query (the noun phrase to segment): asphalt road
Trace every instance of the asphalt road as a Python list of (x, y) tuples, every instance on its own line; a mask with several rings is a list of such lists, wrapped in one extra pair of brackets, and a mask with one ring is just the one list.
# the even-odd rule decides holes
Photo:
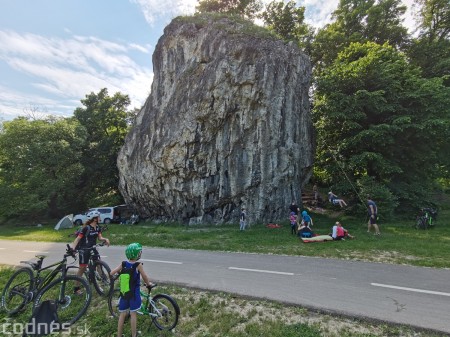
[[(142, 259), (145, 269), (153, 281), (180, 284), (201, 289), (223, 291), (252, 297), (269, 299), (334, 313), (414, 326), (450, 334), (450, 270), (340, 260), (293, 256), (233, 253), (151, 248), (144, 248)], [(37, 254), (48, 255), (43, 266), (59, 260), (64, 252), (65, 243), (44, 243), (0, 240), (0, 264), (18, 265), (20, 261), (32, 259)], [(100, 247), (102, 258), (114, 269), (124, 258), (124, 246)]]

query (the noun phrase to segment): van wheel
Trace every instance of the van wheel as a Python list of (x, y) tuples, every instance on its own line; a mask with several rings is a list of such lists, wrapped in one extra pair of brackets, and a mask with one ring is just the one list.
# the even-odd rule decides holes
[(105, 218), (104, 220), (104, 224), (110, 224), (111, 223), (111, 219), (109, 218)]
[(81, 226), (82, 224), (82, 220), (81, 219), (77, 219), (75, 222), (76, 227), (77, 226)]

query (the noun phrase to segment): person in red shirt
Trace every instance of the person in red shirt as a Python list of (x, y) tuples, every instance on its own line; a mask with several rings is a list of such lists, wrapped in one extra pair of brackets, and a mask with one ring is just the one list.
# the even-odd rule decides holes
[(342, 225), (338, 220), (333, 227), (332, 232), (332, 236), (334, 240), (343, 240), (347, 237), (353, 240), (354, 236), (350, 235), (348, 232)]

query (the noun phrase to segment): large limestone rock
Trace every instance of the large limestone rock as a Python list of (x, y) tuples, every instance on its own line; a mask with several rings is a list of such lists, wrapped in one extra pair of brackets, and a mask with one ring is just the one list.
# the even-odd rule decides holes
[(293, 198), (300, 202), (301, 188), (310, 176), (313, 158), (313, 130), (310, 118), (308, 94), (311, 72), (309, 59), (293, 44), (287, 44), (267, 35), (261, 36), (262, 28), (242, 23), (237, 23), (225, 18), (213, 20), (205, 16), (194, 18), (176, 18), (167, 26), (157, 45), (153, 56), (154, 76), (151, 93), (135, 122), (118, 157), (120, 176), (120, 189), (127, 203), (134, 205), (143, 215), (154, 219), (183, 221), (189, 223), (204, 222), (213, 223), (238, 222), (240, 207), (245, 205), (250, 223), (288, 219), (288, 206)]

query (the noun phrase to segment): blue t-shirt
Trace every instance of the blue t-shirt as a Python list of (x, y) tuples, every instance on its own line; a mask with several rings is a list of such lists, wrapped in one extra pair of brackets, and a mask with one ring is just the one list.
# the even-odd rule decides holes
[(374, 215), (377, 215), (377, 207), (374, 201), (368, 201), (368, 212), (369, 216), (372, 215), (372, 211), (370, 206), (372, 206), (373, 207)]
[(306, 222), (311, 222), (311, 217), (307, 214), (305, 215), (302, 216), (302, 217), (305, 223)]

